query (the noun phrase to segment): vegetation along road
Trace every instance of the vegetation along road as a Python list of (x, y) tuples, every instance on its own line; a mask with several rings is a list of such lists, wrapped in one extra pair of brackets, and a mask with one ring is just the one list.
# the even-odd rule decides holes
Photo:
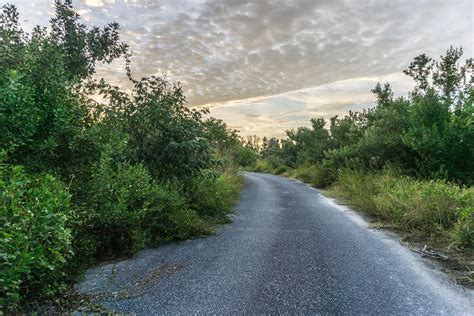
[(232, 223), (223, 227), (217, 235), (206, 238), (187, 241), (141, 252), (137, 258), (103, 265), (87, 271), (84, 280), (77, 285), (78, 291), (97, 295), (105, 305), (117, 311), (141, 314), (170, 313), (185, 314), (198, 313), (237, 314), (286, 313), (355, 313), (384, 314), (388, 313), (415, 314), (468, 314), (474, 310), (472, 292), (456, 286), (429, 264), (383, 232), (370, 229), (360, 216), (322, 196), (318, 191), (300, 182), (272, 175), (257, 173), (245, 173), (246, 183)]

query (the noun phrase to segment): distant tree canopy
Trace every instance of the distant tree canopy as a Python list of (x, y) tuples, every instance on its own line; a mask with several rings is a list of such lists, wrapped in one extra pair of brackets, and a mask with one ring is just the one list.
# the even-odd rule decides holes
[(329, 124), (322, 118), (311, 119), (310, 127), (301, 127), (288, 131), (285, 139), (272, 141), (275, 145), (263, 144), (262, 157), (272, 156), (270, 160), (292, 167), (304, 164), (324, 164), (325, 168), (337, 169), (344, 166), (378, 170), (388, 165), (397, 167), (406, 174), (427, 179), (442, 179), (462, 184), (471, 185), (474, 181), (474, 122), (473, 59), (469, 58), (461, 64), (463, 50), (451, 47), (438, 62), (424, 54), (417, 56), (404, 72), (415, 80), (415, 87), (407, 98), (395, 98), (390, 84), (379, 84), (372, 90), (376, 98), (376, 107), (359, 112), (351, 112), (343, 117), (336, 116), (331, 118)]

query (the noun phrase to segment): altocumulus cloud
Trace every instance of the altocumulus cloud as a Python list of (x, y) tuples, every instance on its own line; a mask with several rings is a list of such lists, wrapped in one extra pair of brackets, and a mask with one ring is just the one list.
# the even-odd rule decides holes
[[(245, 134), (281, 136), (286, 129), (305, 124), (310, 117), (341, 114), (350, 109), (358, 109), (371, 106), (374, 102), (369, 90), (379, 81), (391, 81), (402, 96), (410, 89), (410, 81), (400, 74), (414, 56), (424, 52), (432, 56), (440, 56), (450, 45), (463, 46), (466, 56), (473, 56), (473, 2), (469, 0), (409, 0), (374, 1), (328, 0), (259, 0), (251, 1), (221, 0), (83, 0), (74, 2), (85, 23), (100, 25), (113, 20), (121, 23), (123, 38), (132, 47), (135, 76), (154, 74), (166, 75), (170, 80), (182, 82), (191, 106), (209, 105), (213, 115), (224, 119), (233, 127)], [(27, 27), (37, 24), (46, 24), (53, 11), (53, 0), (15, 0)], [(100, 74), (117, 84), (126, 85), (120, 63), (100, 68)]]

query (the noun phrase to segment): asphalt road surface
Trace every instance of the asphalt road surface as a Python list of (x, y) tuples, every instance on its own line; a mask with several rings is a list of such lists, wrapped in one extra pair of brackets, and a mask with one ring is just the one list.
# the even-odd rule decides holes
[(266, 174), (245, 173), (246, 182), (232, 223), (221, 227), (217, 235), (169, 245), (141, 252), (137, 258), (102, 265), (87, 271), (83, 281), (76, 285), (79, 291), (95, 295), (102, 304), (115, 311), (141, 315), (164, 314), (401, 314), (474, 314), (474, 297), (472, 292), (455, 285), (429, 262), (404, 247), (389, 234), (368, 228), (366, 223), (360, 216), (322, 196), (318, 191), (300, 182)]

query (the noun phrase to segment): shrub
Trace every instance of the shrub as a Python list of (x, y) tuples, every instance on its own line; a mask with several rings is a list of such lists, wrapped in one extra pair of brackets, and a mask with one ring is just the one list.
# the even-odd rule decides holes
[[(177, 192), (165, 186), (157, 184), (152, 178), (145, 167), (139, 164), (135, 165), (124, 163), (112, 164), (105, 155), (95, 168), (93, 173), (86, 210), (81, 213), (86, 217), (78, 224), (78, 246), (83, 244), (82, 248), (91, 256), (98, 258), (106, 256), (114, 256), (122, 254), (133, 254), (147, 245), (165, 240), (186, 238), (200, 233), (205, 232), (204, 224), (197, 215), (189, 209), (184, 198)], [(92, 241), (89, 236), (91, 232), (95, 237)], [(91, 248), (95, 248), (94, 252)]]
[(271, 172), (272, 170), (272, 168), (269, 162), (265, 159), (260, 159), (256, 161), (254, 169), (255, 172)]
[(337, 177), (337, 170), (332, 166), (330, 161), (324, 160), (323, 162), (312, 165), (310, 164), (305, 164), (297, 167), (297, 168), (290, 170), (291, 176), (318, 188), (325, 188), (329, 186), (334, 183)]
[(406, 214), (409, 209), (409, 202), (414, 192), (411, 192), (406, 189), (413, 187), (411, 186), (412, 179), (405, 177), (396, 178), (391, 175), (386, 174), (379, 177), (374, 177), (372, 181), (376, 181), (377, 191), (373, 197), (374, 210), (372, 211), (384, 219), (394, 223), (398, 223), (408, 219)]
[(324, 160), (315, 166), (314, 172), (310, 181), (311, 185), (320, 188), (325, 188), (331, 185), (336, 181), (337, 175), (337, 169), (333, 167), (329, 160)]
[(255, 164), (257, 160), (257, 155), (255, 151), (250, 148), (243, 146), (240, 143), (233, 149), (232, 153), (233, 159), (236, 164), (243, 167), (249, 167)]
[(98, 253), (111, 254), (115, 253), (129, 254), (134, 252), (142, 247), (145, 238), (144, 233), (141, 229), (141, 224), (150, 203), (150, 196), (152, 192), (152, 180), (143, 166), (120, 163), (116, 166), (103, 159), (95, 169), (92, 178), (90, 191), (91, 197), (88, 205), (89, 219), (98, 242), (97, 249)]
[(232, 174), (227, 172), (219, 175), (205, 175), (193, 179), (191, 188), (189, 189), (188, 194), (191, 206), (199, 215), (209, 219), (213, 219), (219, 221), (226, 221), (228, 214), (238, 195), (240, 184), (240, 179), (237, 174)]
[(114, 107), (116, 117), (129, 137), (128, 142), (130, 156), (129, 160), (134, 163), (141, 163), (146, 166), (151, 175), (158, 180), (171, 180), (175, 178), (184, 179), (199, 175), (202, 170), (213, 167), (216, 162), (212, 154), (212, 149), (208, 140), (204, 123), (202, 116), (208, 113), (206, 109), (198, 110), (187, 107), (186, 100), (180, 84), (172, 84), (164, 78), (149, 76), (133, 82), (134, 86), (132, 93), (116, 92), (120, 89), (103, 83), (95, 85), (94, 93), (96, 93), (109, 98)]
[(461, 196), (462, 192), (460, 188), (454, 185), (447, 184), (441, 180), (433, 181), (413, 181), (402, 190), (412, 189), (412, 193), (407, 202), (409, 209), (407, 209), (407, 219), (404, 220), (404, 226), (422, 229), (429, 232), (447, 230), (452, 228), (458, 219), (458, 210), (464, 206), (464, 201)]
[(66, 225), (70, 211), (69, 207), (70, 197), (68, 192), (61, 183), (49, 175), (30, 176), (25, 173), (22, 167), (17, 166), (11, 167), (0, 165), (0, 220), (1, 224), (0, 237), (0, 305), (7, 310), (13, 310), (22, 299), (37, 297), (43, 298), (49, 297), (64, 289), (65, 285), (65, 277), (64, 268), (66, 260), (71, 256), (71, 234)]
[(283, 174), (284, 173), (288, 170), (288, 167), (284, 165), (281, 165), (277, 167), (274, 170), (274, 174), (279, 175)]
[(50, 31), (40, 27), (35, 27), (29, 35), (22, 31), (18, 13), (13, 5), (3, 5), (0, 15), (0, 80), (0, 144), (8, 153), (8, 163), (25, 166), (28, 171), (52, 173), (59, 173), (68, 181), (77, 164), (83, 164), (89, 157), (83, 153), (89, 148), (80, 140), (92, 121), (85, 95), (80, 93), (77, 88), (80, 81), (89, 79), (94, 72), (96, 61), (110, 62), (126, 53), (126, 45), (119, 42), (118, 23), (107, 24), (103, 29), (96, 27), (89, 30), (80, 22), (79, 17), (72, 8), (71, 1), (55, 1), (56, 15), (51, 21)]
[(313, 165), (305, 164), (307, 165), (303, 165), (299, 166), (292, 171), (292, 176), (304, 182), (309, 183), (311, 182), (314, 173), (316, 169), (314, 165)]

